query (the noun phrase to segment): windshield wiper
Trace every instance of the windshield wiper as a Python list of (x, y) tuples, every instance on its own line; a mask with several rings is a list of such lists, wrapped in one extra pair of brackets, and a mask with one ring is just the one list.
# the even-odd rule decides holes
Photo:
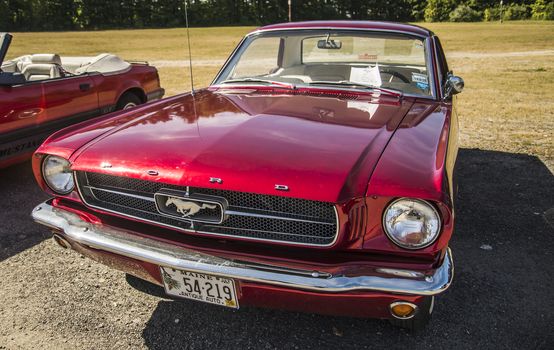
[(262, 79), (254, 78), (244, 78), (242, 79), (233, 79), (222, 81), (221, 84), (230, 83), (245, 83), (243, 82), (252, 83), (263, 83), (280, 87), (291, 89), (295, 89), (295, 85), (294, 84), (276, 81)]
[(401, 90), (385, 88), (382, 88), (374, 85), (361, 83), (357, 82), (347, 81), (311, 81), (306, 84), (313, 85), (328, 85), (343, 86), (347, 86), (355, 88), (357, 87), (361, 87), (365, 89), (370, 89), (375, 90), (389, 94), (395, 96), (401, 97), (404, 94)]

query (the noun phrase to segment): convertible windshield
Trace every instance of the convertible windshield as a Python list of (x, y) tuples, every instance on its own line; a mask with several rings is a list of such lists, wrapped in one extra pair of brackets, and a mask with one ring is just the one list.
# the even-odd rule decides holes
[(296, 85), (325, 86), (329, 87), (367, 89), (375, 88), (388, 89), (414, 95), (432, 95), (428, 73), (425, 46), (422, 39), (391, 33), (347, 32), (324, 30), (272, 33), (249, 37), (232, 58), (217, 79), (216, 84), (258, 83), (262, 81), (287, 83)]

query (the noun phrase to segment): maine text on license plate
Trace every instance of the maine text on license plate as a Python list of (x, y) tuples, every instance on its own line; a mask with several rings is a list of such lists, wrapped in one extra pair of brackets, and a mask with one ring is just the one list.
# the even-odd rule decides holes
[(233, 308), (239, 308), (235, 287), (234, 280), (227, 278), (201, 273), (174, 269), (165, 267), (161, 267), (161, 273), (165, 290), (168, 295), (191, 299)]

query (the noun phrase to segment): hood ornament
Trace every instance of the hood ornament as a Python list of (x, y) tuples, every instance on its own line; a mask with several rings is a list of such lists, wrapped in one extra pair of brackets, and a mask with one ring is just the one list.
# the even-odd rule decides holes
[(190, 229), (194, 229), (195, 223), (200, 222), (212, 224), (221, 224), (226, 218), (225, 211), (228, 206), (227, 200), (223, 197), (194, 193), (189, 195), (187, 187), (187, 192), (179, 191), (168, 189), (162, 189), (154, 194), (154, 198), (157, 211), (162, 215), (188, 222), (191, 226)]
[(155, 176), (159, 175), (158, 171), (154, 170), (149, 170), (146, 172), (148, 175)]

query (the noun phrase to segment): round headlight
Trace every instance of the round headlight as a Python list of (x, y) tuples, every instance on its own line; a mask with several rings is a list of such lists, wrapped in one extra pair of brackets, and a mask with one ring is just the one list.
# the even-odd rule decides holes
[(440, 216), (436, 209), (426, 201), (416, 199), (402, 198), (391, 203), (384, 212), (383, 220), (383, 224), (385, 232), (392, 242), (401, 247), (407, 249), (419, 249), (424, 248), (430, 245), (435, 241), (439, 234), (441, 226)]
[(69, 161), (63, 158), (56, 156), (47, 156), (44, 160), (42, 166), (42, 171), (43, 177), (47, 185), (55, 192), (61, 194), (69, 194), (74, 188), (74, 183)]

